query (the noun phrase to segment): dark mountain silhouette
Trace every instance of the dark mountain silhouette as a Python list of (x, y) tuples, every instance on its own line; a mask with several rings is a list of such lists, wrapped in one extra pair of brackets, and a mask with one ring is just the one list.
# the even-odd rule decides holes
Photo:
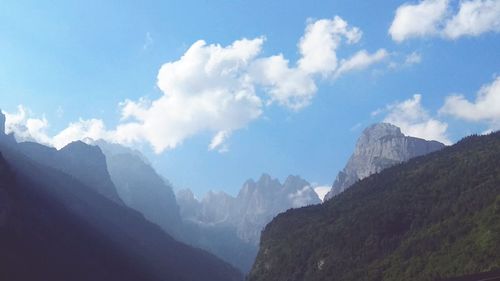
[[(99, 190), (86, 185), (77, 176), (68, 174), (52, 165), (53, 160), (43, 161), (40, 155), (53, 156), (53, 152), (33, 145), (26, 149), (26, 145), (16, 144), (12, 139), (0, 133), (0, 237), (0, 280), (93, 280), (186, 280), (208, 281), (241, 280), (243, 276), (237, 270), (205, 251), (196, 249), (176, 241), (157, 226), (147, 221), (141, 214), (106, 196)], [(84, 143), (78, 143), (76, 151), (91, 152), (96, 148), (83, 148)], [(78, 161), (71, 163), (71, 159), (60, 166), (78, 168)], [(82, 161), (82, 170), (89, 163)]]
[(430, 281), (500, 269), (500, 165), (500, 132), (489, 135), (469, 137), (452, 146), (430, 154), (412, 159), (405, 163), (391, 167), (360, 181), (324, 204), (290, 210), (277, 216), (263, 231), (258, 256), (247, 281), (289, 280), (287, 281), (314, 280), (374, 281), (378, 280), (395, 281)]

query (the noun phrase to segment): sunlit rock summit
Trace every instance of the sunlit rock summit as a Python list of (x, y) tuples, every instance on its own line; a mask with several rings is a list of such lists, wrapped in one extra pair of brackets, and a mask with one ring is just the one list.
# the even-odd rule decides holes
[(372, 174), (377, 173), (388, 167), (404, 162), (412, 158), (430, 153), (442, 148), (446, 145), (436, 141), (431, 141), (409, 136), (405, 136), (397, 126), (386, 123), (379, 123), (366, 128), (358, 140), (354, 151), (344, 169), (338, 173), (334, 183), (330, 192), (325, 197), (325, 201), (340, 193), (359, 180), (367, 177)]

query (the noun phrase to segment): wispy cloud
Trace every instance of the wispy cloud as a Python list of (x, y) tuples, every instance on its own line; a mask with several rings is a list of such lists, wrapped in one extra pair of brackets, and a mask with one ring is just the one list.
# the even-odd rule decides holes
[(152, 36), (150, 32), (146, 32), (144, 42), (142, 46), (142, 48), (144, 51), (150, 48), (154, 43), (153, 37)]

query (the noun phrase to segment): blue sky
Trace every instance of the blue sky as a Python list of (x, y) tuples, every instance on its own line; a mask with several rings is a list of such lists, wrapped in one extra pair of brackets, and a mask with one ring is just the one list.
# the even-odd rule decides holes
[[(80, 136), (101, 136), (137, 147), (150, 158), (156, 168), (178, 188), (190, 188), (200, 195), (210, 189), (223, 190), (235, 195), (246, 179), (255, 178), (265, 172), (281, 179), (296, 173), (314, 184), (329, 185), (346, 162), (362, 129), (374, 122), (390, 121), (402, 127), (405, 133), (426, 138), (436, 138), (451, 143), (466, 135), (500, 128), (500, 83), (498, 78), (500, 63), (500, 5), (498, 0), (447, 1), (443, 0), (410, 1), (198, 1), (42, 1), (4, 1), (0, 2), (0, 107), (10, 115), (10, 129), (25, 138), (50, 143)], [(206, 42), (192, 53), (214, 56), (223, 53), (234, 41), (248, 38), (245, 48), (234, 47), (237, 56), (249, 56), (237, 61), (223, 57), (215, 67), (218, 72), (215, 81), (199, 78), (194, 71), (182, 73), (183, 65), (195, 62), (205, 66), (196, 55), (182, 62), (181, 58), (198, 39)], [(319, 34), (322, 20), (326, 27), (325, 36), (339, 39), (338, 46), (326, 53), (312, 35)], [(76, 127), (55, 139), (71, 123), (76, 124), (97, 119), (106, 128), (96, 133), (84, 126)], [(281, 54), (288, 63), (285, 76), (273, 76), (277, 65), (268, 58)], [(306, 61), (308, 54), (327, 58), (333, 52), (336, 57), (337, 68), (322, 61)], [(196, 95), (213, 84), (222, 91), (220, 96), (207, 91), (208, 101)], [(205, 102), (220, 115), (200, 114), (196, 106)], [(335, 15), (348, 26), (339, 34), (326, 30), (341, 26)], [(301, 49), (301, 40), (311, 33), (310, 50)], [(237, 79), (228, 80), (221, 73), (232, 72), (236, 66)], [(161, 66), (175, 62), (163, 75), (158, 77)], [(131, 125), (120, 135), (113, 130), (123, 124)], [(174, 91), (179, 103), (165, 100)], [(236, 98), (235, 90), (246, 92), (243, 100)], [(312, 82), (316, 89), (303, 90), (306, 84)], [(477, 19), (469, 20), (474, 11), (482, 15)], [(166, 107), (154, 110), (155, 100)], [(303, 78), (305, 82), (299, 85), (292, 77)], [(359, 52), (367, 55), (350, 61)], [(220, 103), (226, 101), (230, 106), (222, 109)], [(179, 82), (180, 73), (188, 80)], [(26, 111), (24, 115), (18, 109), (19, 104)]]

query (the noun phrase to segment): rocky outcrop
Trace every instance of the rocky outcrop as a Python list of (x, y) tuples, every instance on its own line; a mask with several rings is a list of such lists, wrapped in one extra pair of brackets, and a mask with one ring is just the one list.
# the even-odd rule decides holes
[(404, 135), (399, 128), (391, 124), (385, 123), (379, 123), (366, 128), (358, 140), (354, 152), (343, 170), (339, 172), (330, 192), (325, 197), (325, 201), (340, 193), (353, 184), (361, 179), (365, 178), (372, 174), (380, 172), (384, 169), (399, 163), (404, 162), (412, 158), (430, 153), (442, 148), (446, 145), (436, 141), (429, 141), (422, 139)]

